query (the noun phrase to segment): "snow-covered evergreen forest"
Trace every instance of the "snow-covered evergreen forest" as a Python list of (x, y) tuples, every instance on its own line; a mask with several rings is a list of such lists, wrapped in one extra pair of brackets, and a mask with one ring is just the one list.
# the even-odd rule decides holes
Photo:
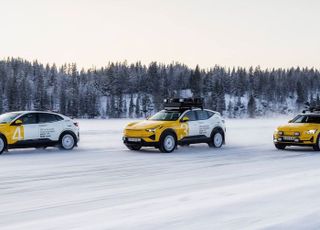
[(0, 102), (0, 113), (19, 110), (53, 110), (74, 117), (83, 117), (90, 118), (99, 117), (108, 118), (145, 117), (162, 108), (163, 98), (174, 97), (187, 97), (191, 96), (204, 97), (206, 108), (221, 112), (225, 117), (246, 117), (269, 116), (276, 114), (287, 114), (299, 111), (307, 100), (320, 105), (319, 95), (320, 77), (320, 70), (307, 68), (273, 69), (267, 69), (263, 70), (258, 67), (244, 68), (227, 68), (219, 66), (214, 66), (208, 69), (192, 68), (179, 63), (175, 63), (166, 65), (153, 62), (146, 66), (140, 63), (129, 64), (125, 62), (119, 63), (110, 63), (105, 67), (85, 70), (79, 68), (74, 64), (66, 64), (59, 67), (55, 65), (45, 65), (35, 61), (31, 62), (18, 58), (8, 58), (0, 62), (0, 94), (2, 98)]

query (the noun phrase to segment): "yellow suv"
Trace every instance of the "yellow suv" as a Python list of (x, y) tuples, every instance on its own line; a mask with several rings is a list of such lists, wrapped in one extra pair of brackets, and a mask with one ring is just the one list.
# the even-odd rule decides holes
[(200, 143), (206, 143), (211, 147), (220, 148), (225, 142), (225, 132), (226, 130), (224, 121), (219, 113), (211, 110), (203, 109), (202, 105), (203, 100), (198, 98), (198, 99), (189, 98), (187, 99), (165, 99), (164, 109), (146, 120), (129, 123), (124, 130), (123, 140), (125, 145), (131, 150), (140, 150), (141, 147), (146, 146), (151, 146), (160, 149), (161, 152), (172, 152), (179, 145), (186, 145)]
[(288, 146), (312, 146), (314, 150), (319, 151), (320, 149), (320, 142), (319, 138), (320, 128), (320, 113), (316, 113), (313, 109), (307, 113), (305, 111), (301, 114), (297, 115), (294, 119), (290, 120), (289, 123), (278, 127), (275, 131), (273, 137), (274, 144), (277, 149), (284, 149)]

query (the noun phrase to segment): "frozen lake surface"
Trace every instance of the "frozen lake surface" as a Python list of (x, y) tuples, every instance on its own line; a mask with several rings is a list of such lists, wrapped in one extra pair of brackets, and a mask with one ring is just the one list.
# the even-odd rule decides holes
[(279, 151), (274, 148), (272, 141), (272, 134), (275, 127), (289, 119), (258, 119), (256, 120), (227, 120), (227, 144), (220, 149), (212, 149), (204, 144), (181, 147), (173, 153), (165, 154), (151, 148), (136, 152), (127, 150), (121, 140), (123, 127), (129, 120), (80, 120), (81, 140), (78, 147), (73, 151), (63, 151), (53, 148), (45, 150), (13, 150), (0, 156), (0, 229), (89, 229), (160, 229), (184, 229), (309, 229), (320, 229), (320, 153), (308, 148), (290, 148), (284, 151)]

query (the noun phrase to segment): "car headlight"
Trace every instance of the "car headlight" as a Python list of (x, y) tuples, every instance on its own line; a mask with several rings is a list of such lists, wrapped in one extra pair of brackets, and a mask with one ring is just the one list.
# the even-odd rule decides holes
[(318, 131), (315, 129), (311, 130), (309, 130), (308, 129), (307, 134), (314, 134)]
[(300, 136), (300, 132), (296, 132), (295, 131), (294, 136)]
[(157, 126), (157, 127), (146, 129), (146, 131), (150, 132), (154, 132), (158, 129), (162, 127), (161, 126)]
[(280, 135), (283, 135), (284, 134), (283, 131), (278, 131), (279, 136)]

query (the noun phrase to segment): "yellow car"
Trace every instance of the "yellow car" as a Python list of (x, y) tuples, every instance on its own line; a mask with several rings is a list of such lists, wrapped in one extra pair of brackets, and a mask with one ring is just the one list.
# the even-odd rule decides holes
[(169, 100), (165, 100), (165, 109), (157, 113), (153, 116), (146, 120), (129, 123), (124, 130), (123, 140), (125, 145), (131, 150), (140, 150), (141, 147), (146, 146), (151, 146), (159, 149), (163, 152), (172, 152), (178, 145), (186, 145), (200, 143), (206, 143), (211, 147), (220, 148), (225, 142), (225, 132), (226, 130), (224, 121), (218, 112), (216, 112), (202, 108), (202, 100), (198, 99), (171, 99)]
[(312, 146), (314, 150), (319, 151), (320, 149), (320, 142), (319, 137), (320, 129), (320, 114), (315, 113), (303, 113), (298, 115), (287, 124), (278, 127), (275, 131), (273, 137), (274, 144), (277, 149), (284, 149), (288, 146)]

